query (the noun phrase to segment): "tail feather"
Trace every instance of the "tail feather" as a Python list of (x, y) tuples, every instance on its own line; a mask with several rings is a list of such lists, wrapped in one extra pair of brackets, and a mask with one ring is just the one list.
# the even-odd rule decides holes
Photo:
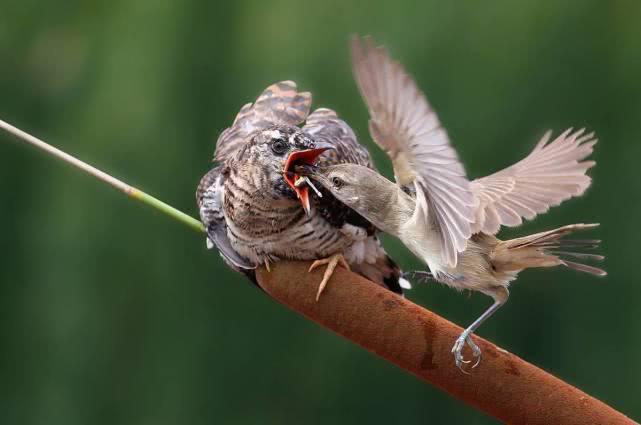
[(585, 253), (566, 251), (550, 251), (548, 252), (560, 256), (566, 256), (573, 257), (579, 259), (585, 260), (600, 261), (604, 260), (605, 257), (602, 255)]
[(550, 242), (537, 244), (538, 247), (542, 247), (550, 250), (557, 249), (593, 249), (598, 248), (601, 242), (600, 240), (581, 241), (571, 240), (564, 240), (562, 243), (558, 242)]
[(404, 289), (411, 289), (411, 285), (407, 279), (403, 278), (402, 273), (398, 265), (387, 255), (376, 236), (372, 236), (361, 242), (363, 252), (359, 259), (354, 251), (355, 245), (353, 245), (351, 255), (347, 254), (348, 261), (353, 272), (357, 273), (374, 282), (385, 287), (391, 291), (396, 293), (402, 295)]
[(563, 265), (571, 269), (579, 271), (588, 273), (599, 276), (603, 276), (608, 275), (606, 271), (597, 267), (592, 266), (567, 260), (563, 260)]
[(566, 257), (587, 261), (600, 261), (606, 258), (602, 255), (573, 251), (577, 249), (584, 250), (598, 248), (601, 241), (594, 239), (563, 239), (569, 234), (575, 231), (595, 228), (600, 224), (585, 224), (581, 223), (564, 226), (556, 229), (506, 241), (500, 242), (495, 250), (495, 263), (499, 265), (505, 270), (516, 270), (533, 267), (549, 267), (561, 265), (576, 270), (604, 277), (607, 273), (603, 269), (571, 260)]
[(402, 277), (402, 273), (400, 269), (389, 256), (385, 255), (378, 258), (375, 263), (368, 263), (364, 262), (359, 264), (349, 264), (352, 270), (370, 280), (385, 287), (391, 291), (396, 293), (402, 295), (404, 289), (411, 289), (411, 285), (406, 279)]
[(508, 241), (505, 242), (510, 244), (510, 248), (513, 249), (529, 246), (536, 244), (550, 242), (558, 243), (569, 242), (573, 242), (568, 240), (564, 241), (560, 240), (566, 235), (575, 231), (593, 228), (600, 225), (597, 223), (585, 224), (581, 223), (577, 224), (567, 225), (553, 230), (542, 232)]
[(594, 246), (598, 246), (602, 241), (597, 239), (593, 239), (589, 240), (585, 239), (583, 240), (569, 239), (565, 239), (562, 241), (555, 241), (543, 242), (538, 245), (543, 246), (553, 246), (557, 245), (560, 246), (562, 242), (564, 247), (571, 246), (577, 247)]

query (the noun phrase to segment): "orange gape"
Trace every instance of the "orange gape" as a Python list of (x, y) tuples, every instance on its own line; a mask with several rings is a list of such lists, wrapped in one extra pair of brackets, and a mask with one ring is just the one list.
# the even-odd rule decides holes
[(292, 171), (294, 165), (313, 165), (319, 155), (326, 151), (329, 147), (322, 147), (320, 148), (297, 151), (290, 154), (287, 160), (283, 171), (285, 180), (296, 193), (305, 211), (309, 214), (310, 210), (309, 193), (308, 185), (296, 186), (296, 182), (301, 176)]

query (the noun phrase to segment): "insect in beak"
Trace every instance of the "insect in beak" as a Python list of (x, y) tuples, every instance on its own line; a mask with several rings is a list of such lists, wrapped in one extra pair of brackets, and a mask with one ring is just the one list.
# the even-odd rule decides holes
[[(295, 168), (298, 165), (307, 165), (312, 166), (318, 157), (324, 152), (329, 149), (335, 149), (330, 143), (316, 143), (316, 148), (292, 152), (287, 159), (283, 172), (283, 176), (285, 180), (296, 193), (306, 213), (310, 215), (309, 185), (310, 186), (309, 178), (296, 173)], [(317, 193), (320, 192), (314, 188)]]

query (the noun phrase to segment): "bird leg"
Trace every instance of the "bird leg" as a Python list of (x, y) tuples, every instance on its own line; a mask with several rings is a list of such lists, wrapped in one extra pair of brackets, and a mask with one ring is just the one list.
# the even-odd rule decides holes
[(401, 278), (402, 277), (409, 280), (415, 279), (420, 282), (425, 283), (429, 281), (430, 280), (435, 280), (434, 275), (429, 271), (407, 271), (409, 272), (404, 272), (401, 274)]
[(318, 301), (322, 292), (326, 286), (336, 267), (339, 264), (348, 270), (350, 270), (350, 268), (344, 257), (342, 253), (337, 253), (326, 258), (314, 261), (307, 272), (310, 272), (319, 266), (323, 265), (327, 265), (323, 278), (319, 286), (316, 298), (316, 301)]
[(477, 319), (467, 328), (463, 331), (456, 341), (451, 351), (454, 355), (456, 365), (463, 373), (470, 374), (463, 369), (462, 365), (470, 363), (470, 360), (465, 360), (462, 353), (466, 343), (472, 349), (473, 356), (477, 359), (471, 368), (477, 367), (481, 360), (481, 350), (473, 340), (472, 337), (473, 332), (477, 330), (479, 326), (500, 308), (507, 301), (507, 296), (503, 299), (496, 299), (494, 303)]

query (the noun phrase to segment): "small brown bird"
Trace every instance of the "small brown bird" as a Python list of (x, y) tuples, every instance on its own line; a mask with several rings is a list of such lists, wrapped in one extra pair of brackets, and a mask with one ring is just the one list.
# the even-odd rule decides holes
[[(377, 229), (357, 213), (338, 201), (326, 190), (311, 199), (308, 192), (314, 185), (300, 184), (306, 180), (292, 171), (296, 165), (317, 163), (321, 165), (349, 163), (372, 167), (368, 151), (358, 143), (351, 128), (330, 109), (318, 109), (308, 116), (311, 104), (311, 94), (297, 92), (295, 82), (285, 81), (269, 86), (253, 104), (243, 105), (232, 126), (221, 134), (217, 142), (215, 156), (216, 166), (201, 179), (196, 195), (201, 219), (206, 228), (209, 245), (217, 247), (224, 260), (234, 269), (244, 273), (254, 281), (254, 268), (263, 264), (269, 269), (270, 263), (280, 259), (315, 260), (310, 270), (327, 263), (327, 268), (318, 291), (319, 296), (336, 266), (342, 265), (398, 293), (402, 293), (400, 270), (386, 254), (375, 235)], [(297, 126), (306, 122), (302, 129)]]
[(489, 176), (470, 181), (435, 114), (413, 80), (397, 62), (391, 60), (384, 49), (374, 47), (370, 39), (355, 39), (352, 45), (354, 74), (370, 114), (370, 133), (378, 145), (387, 152), (393, 162), (396, 185), (369, 168), (345, 164), (319, 168), (300, 166), (297, 171), (310, 176), (343, 203), (356, 211), (381, 230), (397, 237), (429, 266), (432, 278), (453, 288), (478, 291), (492, 297), (495, 303), (463, 332), (452, 348), (457, 367), (470, 362), (464, 359), (462, 351), (467, 342), (479, 364), (481, 351), (471, 338), (472, 333), (508, 299), (508, 285), (525, 268), (563, 266), (596, 275), (605, 275), (604, 270), (567, 259), (602, 260), (603, 256), (573, 252), (575, 248), (592, 248), (598, 246), (598, 240), (568, 240), (563, 237), (574, 231), (598, 226), (594, 224), (576, 224), (503, 242), (494, 236), (502, 226), (517, 226), (569, 198), (583, 194), (592, 181), (585, 173), (595, 162), (583, 160), (589, 156), (596, 141), (591, 134), (568, 130), (552, 141), (548, 132), (527, 157), (514, 165)]

